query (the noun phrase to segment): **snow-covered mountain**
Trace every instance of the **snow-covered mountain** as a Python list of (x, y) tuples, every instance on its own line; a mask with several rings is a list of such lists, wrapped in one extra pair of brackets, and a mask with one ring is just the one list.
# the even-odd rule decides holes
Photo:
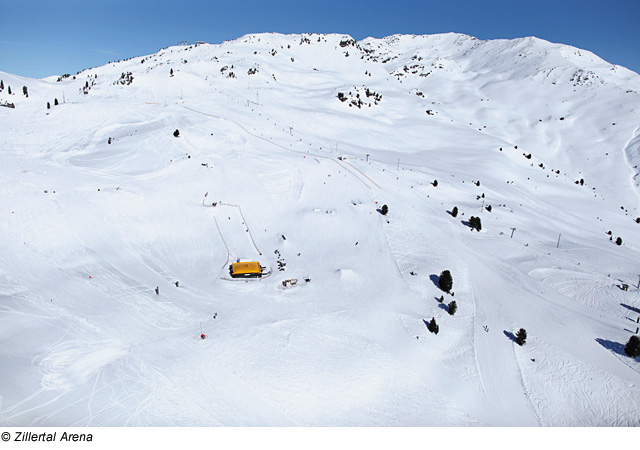
[[(637, 330), (640, 313), (640, 76), (589, 52), (533, 38), (487, 41), (454, 33), (355, 40), (345, 35), (248, 35), (231, 42), (176, 47), (68, 75), (38, 80), (1, 73), (0, 112), (0, 424), (7, 426), (195, 425), (328, 426), (636, 426), (640, 410), (640, 360), (626, 356), (624, 346)], [(231, 279), (229, 266), (237, 260), (258, 261), (269, 274), (261, 279)], [(438, 287), (442, 271), (452, 273), (451, 294)], [(529, 335), (523, 347), (514, 341), (520, 327)], [(432, 317), (440, 327), (437, 334), (427, 330)], [(481, 231), (469, 227), (479, 217)]]

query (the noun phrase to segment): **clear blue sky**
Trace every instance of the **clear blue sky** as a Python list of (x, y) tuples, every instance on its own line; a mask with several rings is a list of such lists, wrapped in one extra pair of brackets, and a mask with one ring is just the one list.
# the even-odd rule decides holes
[(288, 33), (345, 33), (359, 40), (369, 36), (382, 37), (394, 34), (426, 34), (457, 32), (471, 35), (481, 39), (512, 38), (534, 36), (553, 42), (567, 44), (593, 52), (610, 63), (622, 65), (640, 74), (640, 0), (386, 0), (313, 0), (274, 0), (268, 1), (246, 0), (186, 0), (180, 1), (152, 0), (0, 0), (0, 70), (18, 75), (41, 78), (46, 76), (77, 72), (113, 61), (152, 53), (181, 41), (219, 43), (237, 38), (248, 33), (271, 32)]

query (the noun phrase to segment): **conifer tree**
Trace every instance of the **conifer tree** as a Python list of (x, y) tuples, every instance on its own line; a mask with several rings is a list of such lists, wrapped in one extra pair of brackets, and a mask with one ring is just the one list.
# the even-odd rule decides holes
[(451, 274), (449, 270), (444, 270), (440, 275), (438, 282), (439, 288), (443, 291), (448, 293), (451, 291), (452, 285), (452, 278)]
[(471, 226), (472, 230), (475, 229), (478, 231), (481, 231), (482, 227), (481, 223), (481, 219), (478, 217), (471, 216), (469, 220), (469, 225)]
[(382, 215), (386, 215), (388, 212), (388, 207), (385, 203), (385, 205), (383, 205), (381, 209), (381, 213)]
[(521, 328), (516, 334), (516, 343), (521, 346), (525, 344), (527, 338), (527, 334), (525, 329)]
[(448, 312), (450, 315), (454, 315), (457, 310), (457, 304), (455, 301), (451, 301), (448, 305)]
[(432, 318), (427, 327), (429, 331), (435, 334), (438, 334), (439, 330), (439, 325), (436, 323), (435, 318)]
[(638, 336), (634, 335), (632, 336), (631, 336), (627, 344), (626, 345), (624, 350), (627, 355), (633, 358), (640, 356), (640, 339)]
[(456, 218), (458, 214), (458, 210), (457, 206), (454, 206), (453, 210), (452, 208), (452, 214), (451, 212), (452, 217)]
[(3, 80), (0, 80), (0, 91), (4, 90), (4, 85)]

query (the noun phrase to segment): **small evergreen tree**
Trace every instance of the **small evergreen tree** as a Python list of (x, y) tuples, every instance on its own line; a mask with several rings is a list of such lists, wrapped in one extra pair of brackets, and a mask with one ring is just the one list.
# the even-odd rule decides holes
[(457, 206), (454, 206), (453, 211), (452, 209), (452, 213), (451, 213), (454, 218), (457, 217), (458, 213), (458, 209)]
[(443, 291), (449, 293), (452, 287), (452, 278), (451, 274), (449, 270), (445, 270), (440, 274), (439, 281), (438, 279), (439, 288)]
[(12, 95), (11, 87), (9, 85), (8, 87), (8, 94), (11, 95)]
[(438, 186), (438, 181), (436, 180), (433, 181), (433, 186), (436, 187)]
[(56, 97), (54, 100), (54, 104), (55, 106), (59, 105), (58, 99)]
[(457, 304), (455, 301), (451, 301), (448, 305), (448, 313), (453, 316), (457, 310)]
[(173, 136), (177, 138), (178, 136), (179, 138), (179, 134), (180, 134), (178, 129), (176, 129), (173, 134)]
[(48, 103), (47, 101), (47, 109), (50, 109), (50, 105), (51, 106), (49, 101)]
[(26, 86), (23, 86), (23, 95), (25, 95), (28, 99), (28, 90)]
[(481, 231), (482, 227), (481, 223), (481, 219), (478, 217), (471, 216), (469, 220), (469, 225), (470, 225), (472, 229), (476, 229), (477, 231)]
[(388, 211), (388, 207), (386, 204), (382, 206), (381, 210), (381, 214), (383, 215), (387, 215)]
[(526, 343), (527, 335), (526, 330), (522, 328), (516, 333), (516, 343), (521, 346), (525, 344)]
[(640, 356), (640, 339), (638, 336), (634, 335), (630, 337), (630, 338), (624, 349), (625, 353), (630, 357), (635, 358), (635, 357)]
[(622, 244), (622, 240), (621, 237), (619, 237), (617, 238), (615, 243), (619, 246)]
[(0, 80), (0, 91), (4, 90), (4, 85), (3, 80)]
[(439, 325), (436, 323), (435, 318), (432, 318), (427, 327), (429, 331), (437, 335), (439, 331)]

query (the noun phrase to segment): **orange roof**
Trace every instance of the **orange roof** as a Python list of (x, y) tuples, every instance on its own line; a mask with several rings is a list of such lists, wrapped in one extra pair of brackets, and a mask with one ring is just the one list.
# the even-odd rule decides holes
[(262, 271), (259, 262), (241, 262), (237, 263), (232, 263), (232, 275), (245, 274), (258, 274), (262, 273)]

